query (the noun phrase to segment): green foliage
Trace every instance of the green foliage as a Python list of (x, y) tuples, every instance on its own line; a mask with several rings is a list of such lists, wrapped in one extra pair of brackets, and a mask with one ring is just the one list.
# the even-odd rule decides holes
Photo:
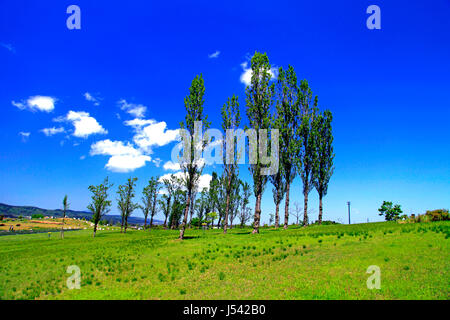
[[(249, 121), (250, 127), (258, 133), (260, 129), (270, 129), (272, 120), (271, 113), (271, 107), (274, 101), (275, 91), (275, 85), (270, 83), (272, 75), (271, 70), (271, 66), (267, 55), (256, 51), (251, 60), (251, 65), (252, 75), (250, 85), (246, 87), (246, 113)], [(250, 165), (250, 169), (253, 179), (253, 191), (256, 198), (255, 206), (254, 233), (258, 233), (259, 231), (261, 208), (261, 198), (268, 179), (267, 175), (263, 175), (262, 171), (265, 166), (261, 160), (259, 149), (259, 144), (255, 153), (256, 163)], [(267, 145), (270, 145), (270, 136), (267, 140)]]
[(440, 221), (449, 220), (449, 210), (447, 209), (435, 209), (437, 210), (432, 210), (426, 211), (426, 213), (425, 215), (429, 217), (431, 221)]
[(44, 215), (42, 214), (32, 214), (31, 218), (34, 219), (43, 219), (44, 217)]
[[(210, 122), (207, 121), (207, 116), (203, 110), (205, 87), (202, 75), (194, 77), (189, 90), (189, 94), (184, 100), (186, 112), (185, 121), (180, 123), (181, 130), (180, 133), (184, 142), (184, 148), (185, 158), (180, 164), (183, 172), (182, 183), (186, 189), (187, 193), (187, 198), (185, 204), (185, 210), (180, 232), (180, 239), (183, 239), (185, 227), (187, 223), (187, 219), (189, 211), (189, 206), (191, 205), (193, 193), (196, 190), (204, 165), (199, 161), (201, 153), (204, 149), (209, 138), (205, 136), (205, 132), (210, 126)], [(197, 122), (200, 122), (203, 127), (199, 130)], [(201, 147), (199, 148), (199, 143)]]
[[(228, 137), (224, 140), (223, 147), (223, 156), (224, 170), (221, 184), (226, 193), (222, 197), (224, 203), (223, 207), (224, 225), (224, 233), (228, 232), (227, 231), (229, 215), (232, 221), (235, 215), (235, 208), (232, 208), (233, 204), (236, 201), (232, 197), (236, 198), (240, 193), (235, 190), (239, 188), (239, 182), (237, 181), (238, 171), (238, 160), (244, 150), (239, 150), (238, 147), (239, 143), (236, 137), (229, 141)], [(238, 97), (234, 95), (223, 105), (221, 112), (222, 118), (222, 128), (225, 133), (228, 130), (236, 130), (239, 126), (241, 119), (240, 115)]]
[(381, 206), (378, 210), (380, 216), (384, 216), (386, 221), (393, 221), (398, 220), (401, 213), (402, 213), (401, 206), (397, 204), (393, 206), (393, 203), (388, 201), (383, 201), (382, 205)]
[[(142, 199), (143, 206), (139, 206), (143, 212), (145, 221), (144, 224), (144, 228), (145, 228), (147, 221), (148, 214), (151, 213), (150, 229), (151, 228), (154, 216), (156, 212), (156, 206), (158, 202), (157, 196), (160, 189), (161, 188), (159, 180), (159, 176), (151, 177), (147, 186), (145, 186), (142, 193), (143, 194)], [(167, 204), (164, 204), (163, 209), (165, 205)]]
[(126, 232), (128, 225), (128, 219), (135, 209), (139, 208), (138, 204), (133, 202), (133, 198), (135, 197), (135, 185), (137, 180), (136, 176), (135, 178), (129, 178), (126, 184), (122, 185), (119, 185), (117, 193), (120, 196), (117, 198), (118, 208), (121, 213), (122, 218), (121, 225), (124, 229), (124, 232)]
[(108, 177), (106, 177), (103, 183), (99, 185), (95, 186), (96, 185), (91, 185), (87, 188), (92, 192), (91, 201), (87, 208), (91, 211), (93, 215), (92, 217), (94, 225), (94, 232), (93, 234), (95, 238), (97, 229), (97, 225), (101, 218), (110, 211), (111, 204), (111, 200), (108, 200), (108, 190), (114, 185), (109, 183)]

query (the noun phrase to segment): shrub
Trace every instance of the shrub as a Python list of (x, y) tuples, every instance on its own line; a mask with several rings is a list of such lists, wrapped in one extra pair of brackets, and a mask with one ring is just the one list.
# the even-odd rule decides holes
[(443, 209), (435, 209), (437, 210), (432, 210), (426, 211), (425, 215), (432, 221), (442, 221), (449, 220), (449, 210)]
[(32, 219), (43, 219), (44, 217), (44, 215), (42, 214), (32, 214)]

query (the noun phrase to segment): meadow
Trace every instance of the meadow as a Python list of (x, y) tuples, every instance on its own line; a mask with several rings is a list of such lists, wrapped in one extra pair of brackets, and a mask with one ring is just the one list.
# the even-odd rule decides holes
[[(251, 229), (232, 228), (225, 236), (221, 230), (201, 230), (187, 229), (185, 241), (176, 240), (179, 230), (153, 229), (149, 231), (130, 230), (125, 234), (110, 230), (98, 231), (96, 238), (92, 238), (92, 229), (67, 232), (63, 241), (56, 232), (50, 236), (43, 234), (0, 236), (0, 299), (445, 299), (449, 299), (450, 259), (449, 251), (450, 221), (423, 223), (407, 223), (387, 222), (347, 225), (312, 226), (305, 228), (292, 226), (287, 230), (262, 227), (259, 234), (251, 235)], [(65, 271), (69, 265), (78, 265), (81, 271), (81, 288), (69, 290), (65, 282), (71, 274)], [(381, 289), (368, 289), (366, 283), (369, 275), (366, 271), (370, 265), (380, 266), (381, 274)]]

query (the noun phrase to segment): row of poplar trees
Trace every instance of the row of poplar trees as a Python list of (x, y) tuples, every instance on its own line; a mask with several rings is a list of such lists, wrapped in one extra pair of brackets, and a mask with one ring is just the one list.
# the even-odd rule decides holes
[[(303, 225), (308, 226), (308, 196), (315, 187), (319, 196), (319, 224), (321, 223), (323, 212), (322, 199), (327, 194), (328, 184), (334, 170), (333, 159), (332, 113), (328, 110), (320, 112), (318, 108), (318, 97), (314, 96), (306, 80), (298, 81), (294, 68), (290, 66), (285, 70), (280, 66), (276, 80), (272, 80), (273, 74), (267, 54), (256, 52), (251, 60), (252, 75), (250, 84), (246, 88), (246, 113), (248, 120), (248, 127), (256, 130), (265, 129), (279, 129), (279, 169), (276, 174), (269, 176), (261, 174), (265, 166), (261, 161), (260, 144), (256, 153), (256, 162), (249, 166), (253, 179), (253, 192), (256, 199), (254, 212), (253, 233), (259, 233), (262, 195), (269, 179), (273, 186), (273, 196), (276, 207), (275, 220), (275, 228), (280, 226), (279, 206), (284, 197), (285, 199), (284, 229), (288, 227), (290, 193), (291, 184), (298, 175), (303, 183), (304, 207)], [(190, 209), (205, 163), (194, 160), (194, 146), (198, 147), (195, 138), (195, 121), (201, 121), (204, 136), (211, 123), (207, 119), (203, 106), (205, 89), (203, 77), (201, 75), (194, 78), (185, 101), (186, 115), (184, 121), (180, 123), (181, 128), (189, 131), (191, 142), (190, 160), (180, 164), (184, 174), (182, 179), (187, 195), (179, 238), (183, 239)], [(225, 197), (223, 232), (227, 233), (233, 185), (238, 178), (238, 163), (239, 152), (236, 152), (233, 161), (224, 161)], [(222, 107), (222, 130), (237, 129), (241, 122), (238, 97), (234, 95)], [(201, 144), (200, 151), (204, 152), (207, 142)], [(268, 145), (271, 138), (269, 132)], [(224, 140), (223, 148), (226, 149)]]
[[(289, 65), (286, 70), (280, 67), (276, 79), (272, 81), (273, 73), (267, 54), (256, 52), (251, 60), (252, 75), (250, 84), (246, 88), (246, 113), (248, 120), (248, 127), (256, 130), (265, 129), (269, 132), (268, 145), (271, 138), (270, 129), (279, 129), (279, 170), (273, 176), (261, 175), (265, 166), (261, 160), (260, 144), (257, 145), (256, 162), (248, 166), (253, 178), (253, 193), (256, 199), (254, 212), (253, 233), (259, 233), (262, 195), (269, 180), (273, 186), (273, 197), (276, 208), (275, 217), (275, 228), (280, 227), (280, 203), (285, 199), (284, 229), (288, 228), (290, 194), (290, 190), (295, 178), (300, 175), (303, 185), (304, 207), (303, 225), (308, 226), (308, 196), (314, 188), (319, 194), (319, 212), (318, 223), (322, 222), (323, 208), (322, 203), (323, 197), (327, 194), (328, 184), (334, 170), (333, 162), (334, 158), (332, 127), (332, 113), (328, 110), (320, 112), (318, 108), (318, 97), (314, 96), (306, 80), (298, 80), (294, 68)], [(143, 191), (142, 204), (134, 203), (136, 178), (129, 178), (126, 184), (119, 186), (117, 202), (122, 216), (121, 231), (126, 232), (129, 217), (134, 210), (141, 208), (144, 214), (146, 223), (148, 215), (151, 215), (150, 228), (158, 205), (165, 215), (165, 228), (168, 216), (170, 227), (180, 227), (179, 239), (183, 239), (189, 216), (192, 216), (200, 178), (205, 164), (194, 159), (195, 153), (204, 151), (209, 141), (197, 144), (195, 133), (195, 122), (202, 122), (202, 136), (207, 137), (206, 131), (211, 125), (203, 109), (205, 89), (203, 77), (199, 75), (193, 79), (188, 95), (184, 100), (186, 111), (185, 119), (180, 123), (180, 127), (188, 132), (191, 146), (190, 159), (180, 163), (183, 174), (180, 178), (172, 177), (163, 181), (167, 193), (157, 200), (161, 184), (158, 177), (152, 177)], [(222, 218), (223, 233), (227, 233), (228, 223), (236, 214), (236, 190), (242, 183), (238, 178), (239, 171), (238, 162), (241, 150), (236, 149), (233, 159), (226, 159), (226, 142), (224, 138), (223, 145), (224, 166), (219, 188), (217, 207), (220, 215), (218, 226)], [(108, 198), (107, 192), (112, 186), (106, 178), (102, 185), (88, 187), (92, 194), (92, 201), (88, 208), (93, 214), (95, 236), (97, 225), (103, 215), (110, 211), (111, 202)], [(232, 95), (221, 109), (223, 131), (230, 129), (237, 129), (241, 123), (241, 119), (238, 96)], [(244, 195), (244, 210), (240, 213), (245, 222), (246, 207), (250, 193), (248, 183)], [(181, 217), (181, 226), (177, 226)], [(206, 214), (212, 213), (206, 210)]]

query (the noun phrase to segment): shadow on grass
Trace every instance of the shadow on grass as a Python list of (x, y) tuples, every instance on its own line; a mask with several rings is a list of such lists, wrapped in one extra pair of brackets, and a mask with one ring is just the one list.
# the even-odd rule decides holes
[(251, 234), (251, 231), (246, 231), (248, 232), (241, 232), (231, 233), (234, 235), (242, 235)]
[(188, 240), (200, 238), (200, 236), (185, 236), (184, 235), (183, 240)]

